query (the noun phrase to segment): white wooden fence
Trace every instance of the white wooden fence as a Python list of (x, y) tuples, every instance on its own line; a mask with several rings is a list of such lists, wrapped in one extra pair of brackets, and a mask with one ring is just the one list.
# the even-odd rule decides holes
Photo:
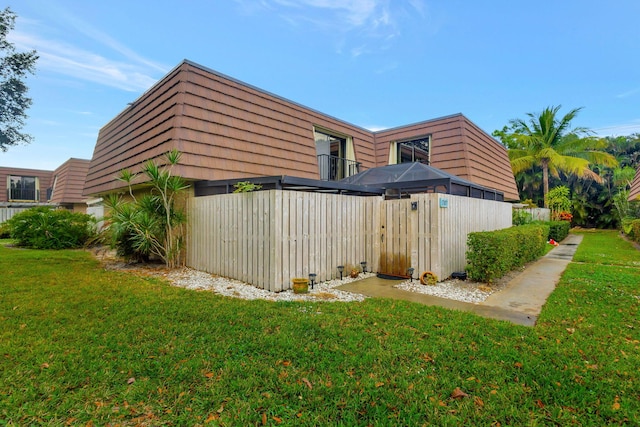
[(511, 226), (511, 206), (506, 203), (439, 194), (418, 194), (409, 199), (384, 201), (381, 197), (362, 197), (276, 190), (249, 193), (221, 195), (194, 198), (189, 201), (189, 234), (187, 242), (187, 266), (247, 282), (261, 288), (278, 292), (289, 288), (293, 277), (307, 277), (309, 273), (316, 273), (319, 282), (337, 277), (337, 265), (357, 265), (366, 260), (368, 270), (399, 268), (404, 272), (408, 266), (415, 268), (415, 276), (424, 271), (431, 271), (443, 279), (455, 271), (463, 271), (465, 267), (466, 238), (469, 232), (505, 228)]
[(18, 213), (22, 212), (30, 208), (18, 208), (4, 207), (0, 207), (0, 224), (6, 221)]
[(523, 208), (525, 207), (520, 208), (514, 207), (514, 208), (531, 216), (531, 220), (536, 221), (550, 221), (551, 213), (550, 209), (546, 208)]

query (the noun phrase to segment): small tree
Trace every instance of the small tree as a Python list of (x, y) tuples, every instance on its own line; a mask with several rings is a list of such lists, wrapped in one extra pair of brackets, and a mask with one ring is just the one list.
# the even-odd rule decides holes
[(16, 52), (14, 45), (7, 40), (7, 34), (14, 29), (16, 16), (7, 6), (0, 14), (0, 151), (7, 151), (8, 147), (21, 143), (27, 143), (31, 142), (31, 136), (21, 132), (27, 117), (25, 112), (30, 106), (33, 101), (27, 96), (28, 88), (25, 83), (27, 73), (33, 74), (38, 57), (36, 51), (26, 52)]
[(547, 193), (546, 199), (546, 203), (551, 210), (551, 216), (552, 220), (557, 220), (561, 219), (563, 213), (570, 213), (571, 209), (571, 201), (569, 197), (569, 189), (564, 186), (559, 186), (554, 188)]
[(181, 153), (176, 150), (172, 150), (164, 155), (167, 163), (164, 169), (151, 160), (144, 164), (142, 172), (148, 178), (149, 191), (139, 198), (134, 195), (133, 184), (138, 175), (125, 170), (120, 173), (119, 179), (127, 184), (130, 200), (126, 201), (122, 195), (112, 195), (107, 198), (106, 204), (110, 211), (107, 216), (108, 232), (120, 255), (130, 259), (146, 259), (152, 255), (159, 257), (170, 269), (180, 264), (184, 240), (184, 226), (186, 222), (186, 215), (180, 199), (180, 194), (189, 187), (183, 178), (172, 174), (172, 168), (180, 161)]

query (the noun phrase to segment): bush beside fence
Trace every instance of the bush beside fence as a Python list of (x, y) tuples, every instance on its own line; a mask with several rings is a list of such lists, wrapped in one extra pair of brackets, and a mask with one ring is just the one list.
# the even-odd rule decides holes
[(560, 242), (566, 238), (569, 234), (571, 225), (569, 221), (551, 221), (547, 223), (549, 226), (549, 232), (548, 239), (552, 239), (556, 241), (556, 242)]
[(630, 222), (630, 229), (629, 233), (627, 233), (630, 238), (632, 241), (640, 243), (640, 219), (636, 219)]
[(82, 247), (95, 233), (95, 218), (89, 215), (81, 213), (75, 213), (65, 210), (53, 210), (48, 207), (36, 207), (17, 214), (3, 224), (3, 228), (8, 230), (11, 238), (16, 240), (16, 245), (37, 249), (65, 249)]
[(546, 224), (531, 224), (495, 231), (470, 233), (468, 237), (467, 266), (466, 270), (470, 278), (474, 280), (490, 283), (502, 277), (512, 270), (540, 257), (543, 253), (550, 227)]

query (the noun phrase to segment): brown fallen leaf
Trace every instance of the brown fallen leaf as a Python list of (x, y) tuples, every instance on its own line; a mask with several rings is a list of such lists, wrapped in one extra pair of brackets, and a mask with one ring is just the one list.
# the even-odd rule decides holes
[(262, 413), (262, 426), (267, 425), (267, 417), (266, 413)]
[(49, 368), (50, 365), (49, 364), (45, 362), (46, 363), (42, 363), (41, 366), (41, 368), (45, 369)]
[(376, 382), (375, 385), (376, 389), (377, 388), (384, 386), (384, 382)]
[(575, 328), (566, 328), (566, 329), (569, 334), (573, 334), (575, 332)]
[(464, 392), (458, 387), (456, 387), (453, 392), (452, 392), (450, 397), (453, 399), (458, 399), (470, 396)]
[(314, 388), (313, 387), (310, 381), (307, 378), (303, 378), (301, 379), (303, 383), (305, 383), (306, 386), (310, 389)]
[(135, 377), (132, 377), (127, 380), (127, 384), (129, 384), (129, 385), (134, 383), (136, 381)]
[(207, 378), (212, 378), (216, 375), (212, 372), (208, 372), (203, 375)]
[(422, 357), (423, 360), (429, 363), (434, 362), (434, 360), (432, 356), (427, 353), (425, 353)]
[(537, 406), (541, 409), (543, 409), (545, 406), (543, 402), (539, 399), (535, 401), (536, 406)]
[(483, 407), (484, 405), (484, 401), (480, 398), (476, 396), (473, 399), (475, 404), (480, 407)]
[(207, 424), (216, 420), (220, 418), (219, 417), (217, 414), (209, 414), (209, 415), (205, 421), (205, 424)]
[(517, 363), (514, 363), (514, 367), (519, 369), (523, 367), (523, 364), (519, 362), (515, 362)]
[(278, 422), (278, 424), (282, 422), (282, 419), (278, 417), (274, 416), (272, 418), (277, 424)]

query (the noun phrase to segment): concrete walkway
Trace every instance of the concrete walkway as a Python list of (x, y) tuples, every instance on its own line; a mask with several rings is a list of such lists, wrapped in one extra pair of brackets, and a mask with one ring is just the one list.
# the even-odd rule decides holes
[(582, 240), (582, 235), (576, 235), (570, 234), (561, 244), (546, 255), (527, 267), (523, 272), (510, 281), (504, 289), (489, 296), (484, 302), (477, 304), (467, 303), (398, 289), (393, 286), (403, 281), (381, 279), (376, 277), (341, 285), (338, 289), (374, 297), (400, 299), (428, 305), (472, 312), (480, 316), (509, 321), (513, 323), (528, 326), (534, 326), (542, 307), (557, 284), (563, 272), (572, 259), (578, 246)]

